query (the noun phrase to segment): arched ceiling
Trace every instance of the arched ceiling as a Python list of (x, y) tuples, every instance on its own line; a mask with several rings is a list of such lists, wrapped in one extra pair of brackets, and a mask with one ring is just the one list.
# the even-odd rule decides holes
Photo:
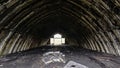
[(81, 46), (85, 48), (104, 52), (119, 55), (119, 51), (120, 49), (119, 44), (120, 38), (119, 34), (120, 34), (119, 30), (120, 22), (120, 1), (118, 0), (1, 0), (0, 3), (0, 28), (1, 34), (0, 32), (1, 38), (0, 36), (1, 42), (1, 54), (5, 54), (14, 52), (24, 50), (31, 48), (40, 46), (44, 42), (54, 33), (58, 32), (63, 33), (68, 40), (68, 41)]

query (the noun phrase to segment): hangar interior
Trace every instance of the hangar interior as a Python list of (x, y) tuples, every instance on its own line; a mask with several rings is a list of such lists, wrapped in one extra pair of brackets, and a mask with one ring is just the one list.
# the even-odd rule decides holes
[[(7, 55), (13, 55), (20, 52), (24, 53), (25, 50), (25, 55), (29, 50), (36, 49), (37, 54), (41, 50), (43, 49), (48, 50), (53, 47), (53, 50), (58, 50), (67, 51), (67, 48), (70, 48), (74, 51), (80, 53), (83, 51), (86, 53), (92, 51), (99, 54), (99, 55), (106, 54), (113, 55), (114, 57), (119, 57), (120, 55), (120, 1), (118, 0), (0, 0), (0, 56), (3, 57)], [(65, 40), (65, 44), (54, 46), (56, 45), (50, 45), (50, 38), (53, 38), (53, 35), (59, 33), (60, 33)], [(117, 58), (116, 58), (116, 61), (114, 60), (118, 66), (119, 68), (120, 64), (120, 63)], [(1, 65), (0, 65), (0, 67), (5, 67)], [(103, 68), (108, 68), (104, 66), (105, 67), (100, 67)], [(117, 68), (115, 67), (113, 66), (112, 68)], [(32, 68), (36, 68), (38, 67), (34, 67)], [(0, 62), (3, 63), (3, 61)], [(90, 67), (93, 68), (95, 67)]]

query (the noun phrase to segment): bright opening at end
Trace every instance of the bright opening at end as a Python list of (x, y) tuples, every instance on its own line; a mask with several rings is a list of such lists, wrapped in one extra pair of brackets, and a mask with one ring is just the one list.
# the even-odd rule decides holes
[(62, 35), (57, 33), (58, 34), (55, 34), (53, 38), (50, 38), (50, 44), (53, 45), (61, 45), (65, 44), (65, 38), (62, 38)]

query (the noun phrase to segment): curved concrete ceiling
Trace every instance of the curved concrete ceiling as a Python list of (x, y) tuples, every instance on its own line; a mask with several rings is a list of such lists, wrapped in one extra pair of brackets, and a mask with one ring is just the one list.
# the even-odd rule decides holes
[(14, 52), (26, 50), (31, 48), (38, 47), (43, 44), (47, 43), (49, 37), (53, 34), (57, 32), (61, 33), (66, 37), (69, 44), (73, 44), (78, 45), (84, 48), (90, 49), (117, 55), (120, 55), (120, 30), (119, 32), (120, 24), (120, 1), (118, 0), (1, 0), (0, 3), (0, 54), (2, 55), (10, 53), (14, 53)]

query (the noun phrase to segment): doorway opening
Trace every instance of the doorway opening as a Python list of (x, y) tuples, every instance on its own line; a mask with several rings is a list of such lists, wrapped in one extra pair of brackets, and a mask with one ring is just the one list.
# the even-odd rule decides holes
[(53, 38), (50, 38), (50, 45), (61, 45), (65, 44), (65, 38), (63, 38), (61, 34), (58, 33), (54, 35)]

